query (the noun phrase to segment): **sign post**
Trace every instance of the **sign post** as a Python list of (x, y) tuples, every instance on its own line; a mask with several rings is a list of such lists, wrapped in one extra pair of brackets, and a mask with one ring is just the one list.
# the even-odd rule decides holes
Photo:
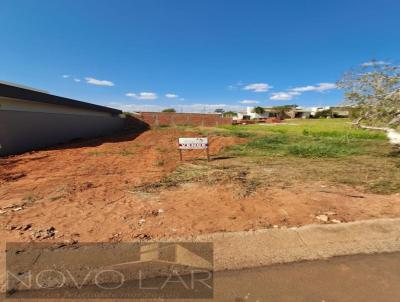
[(205, 137), (201, 138), (178, 138), (178, 145), (180, 157), (181, 162), (183, 158), (182, 150), (206, 150), (207, 157), (207, 161), (210, 161), (209, 146), (208, 137)]

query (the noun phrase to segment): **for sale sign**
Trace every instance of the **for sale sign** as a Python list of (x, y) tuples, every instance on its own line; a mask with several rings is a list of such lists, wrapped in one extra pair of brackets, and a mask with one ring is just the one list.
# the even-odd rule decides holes
[(208, 147), (208, 138), (204, 137), (206, 138), (179, 138), (178, 143), (179, 141), (179, 149), (207, 149)]
[(210, 161), (209, 146), (208, 138), (206, 137), (202, 137), (200, 138), (178, 138), (178, 146), (180, 158), (181, 162), (183, 160), (182, 151), (183, 150), (206, 150), (207, 160)]

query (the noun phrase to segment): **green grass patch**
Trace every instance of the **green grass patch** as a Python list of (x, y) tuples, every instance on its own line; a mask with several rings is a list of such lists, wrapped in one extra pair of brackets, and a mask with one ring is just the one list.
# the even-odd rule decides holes
[(357, 146), (353, 146), (346, 144), (326, 143), (328, 142), (318, 143), (313, 142), (311, 143), (300, 143), (291, 145), (287, 147), (288, 154), (299, 157), (308, 157), (315, 158), (332, 157), (330, 158), (347, 156), (356, 154), (361, 153), (359, 148)]
[(308, 157), (320, 158), (323, 157), (340, 157), (361, 154), (365, 152), (362, 147), (362, 144), (352, 141), (347, 141), (340, 138), (326, 138), (328, 139), (299, 137), (282, 134), (280, 135), (275, 134), (267, 136), (261, 137), (244, 144), (233, 146), (228, 150), (232, 155), (245, 156), (285, 156)]
[(320, 120), (290, 120), (288, 124), (268, 125), (233, 125), (219, 127), (226, 132), (231, 132), (231, 136), (237, 133), (247, 133), (249, 138), (255, 138), (248, 143), (237, 146), (233, 146), (227, 150), (231, 155), (244, 156), (288, 156), (316, 158), (334, 158), (366, 154), (370, 153), (376, 155), (380, 153), (380, 148), (387, 145), (386, 135), (381, 132), (353, 128), (349, 121), (344, 119), (332, 120)]
[(293, 120), (286, 120), (285, 123), (272, 125), (268, 124), (248, 125), (225, 125), (218, 127), (196, 127), (192, 125), (183, 125), (177, 126), (178, 129), (194, 131), (203, 136), (215, 136), (247, 138), (248, 142), (243, 144), (231, 146), (227, 150), (228, 155), (239, 156), (261, 156), (271, 157), (282, 156), (306, 158), (334, 158), (368, 154), (375, 156), (382, 156), (382, 152), (386, 152), (387, 140), (385, 133), (381, 132), (354, 128), (348, 119), (297, 119)]

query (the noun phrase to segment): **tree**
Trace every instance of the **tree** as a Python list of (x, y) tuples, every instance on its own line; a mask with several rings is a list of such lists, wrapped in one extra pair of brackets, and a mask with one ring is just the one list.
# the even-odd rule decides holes
[(364, 64), (360, 67), (346, 73), (337, 84), (339, 88), (342, 88), (345, 92), (345, 104), (353, 107), (352, 115), (356, 117), (354, 124), (360, 126), (361, 122), (374, 125), (374, 124), (392, 126), (400, 125), (400, 71), (399, 67), (385, 62), (374, 60)]
[(254, 107), (252, 111), (254, 113), (261, 115), (265, 113), (265, 109), (263, 107), (257, 106), (258, 107)]
[(237, 113), (233, 111), (228, 111), (226, 112), (225, 112), (222, 114), (224, 118), (225, 117), (233, 117), (237, 116)]
[(221, 108), (217, 108), (217, 110), (216, 108), (214, 112), (217, 113), (222, 114), (226, 111), (225, 110)]
[(162, 111), (162, 112), (173, 113), (174, 113), (177, 111), (173, 108), (167, 108), (163, 110)]
[(324, 110), (318, 111), (316, 112), (314, 117), (317, 118), (323, 118), (334, 117), (334, 114), (332, 109), (326, 109)]
[(282, 120), (283, 119), (287, 116), (287, 112), (292, 110), (299, 106), (295, 105), (297, 104), (292, 104), (294, 105), (288, 105), (276, 106), (272, 107), (272, 108), (276, 114), (278, 118)]

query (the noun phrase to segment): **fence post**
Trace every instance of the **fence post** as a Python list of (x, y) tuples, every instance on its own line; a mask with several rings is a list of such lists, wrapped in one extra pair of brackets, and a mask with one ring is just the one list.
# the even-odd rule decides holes
[(158, 126), (159, 126), (159, 118), (158, 114), (154, 114), (155, 118), (155, 125)]

